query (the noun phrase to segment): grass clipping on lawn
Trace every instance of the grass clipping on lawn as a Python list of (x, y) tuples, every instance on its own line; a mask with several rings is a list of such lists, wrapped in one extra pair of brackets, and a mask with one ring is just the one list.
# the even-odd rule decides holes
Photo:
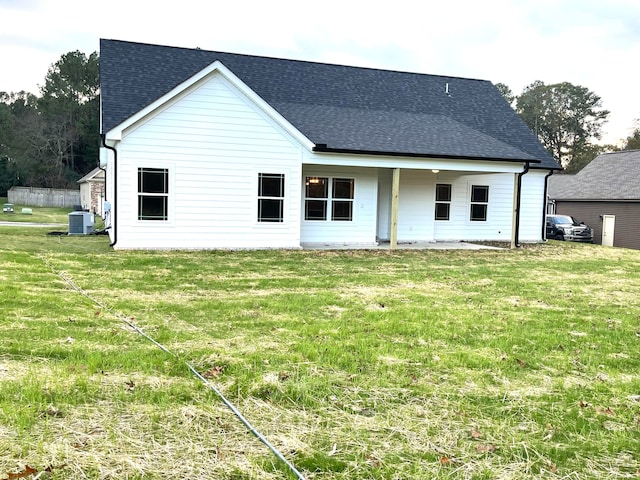
[[(0, 325), (0, 479), (48, 475), (54, 478), (256, 478), (292, 478), (278, 461), (182, 363), (186, 360), (223, 392), (259, 431), (309, 479), (466, 478), (637, 478), (640, 467), (640, 326), (637, 300), (640, 292), (640, 252), (553, 242), (516, 251), (154, 252), (112, 252), (104, 238), (49, 239), (2, 231), (2, 318)], [(158, 349), (120, 321), (120, 314), (180, 356), (181, 362)], [(58, 273), (110, 308), (102, 308), (70, 289)]]

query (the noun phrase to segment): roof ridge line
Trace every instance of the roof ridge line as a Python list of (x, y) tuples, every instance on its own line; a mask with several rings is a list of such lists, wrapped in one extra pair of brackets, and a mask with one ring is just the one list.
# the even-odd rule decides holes
[(391, 69), (378, 67), (371, 67), (350, 65), (339, 63), (334, 63), (323, 61), (317, 61), (288, 58), (266, 55), (249, 54), (216, 50), (203, 49), (199, 47), (182, 47), (169, 45), (130, 41), (117, 39), (109, 39), (101, 38), (101, 40), (139, 45), (151, 47), (156, 47), (177, 50), (200, 51), (208, 53), (231, 55), (242, 57), (259, 58), (270, 60), (275, 60), (308, 64), (323, 65), (351, 69), (366, 70), (401, 74), (405, 75), (426, 76), (454, 80), (460, 80), (487, 83), (493, 83), (489, 80), (471, 77), (426, 73), (414, 72), (406, 70)]

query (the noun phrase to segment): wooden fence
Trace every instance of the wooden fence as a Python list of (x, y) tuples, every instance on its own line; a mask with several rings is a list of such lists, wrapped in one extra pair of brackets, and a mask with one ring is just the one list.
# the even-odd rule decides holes
[(47, 207), (52, 207), (73, 208), (73, 205), (81, 205), (80, 190), (70, 190), (32, 187), (14, 187), (9, 188), (8, 195), (8, 203), (30, 206)]

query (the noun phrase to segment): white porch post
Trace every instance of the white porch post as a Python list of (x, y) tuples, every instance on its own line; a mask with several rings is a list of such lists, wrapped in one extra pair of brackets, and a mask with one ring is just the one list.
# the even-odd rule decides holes
[(391, 221), (390, 244), (390, 249), (393, 250), (397, 248), (397, 238), (398, 216), (398, 203), (399, 199), (400, 177), (400, 168), (394, 168), (393, 171), (392, 188), (391, 211)]

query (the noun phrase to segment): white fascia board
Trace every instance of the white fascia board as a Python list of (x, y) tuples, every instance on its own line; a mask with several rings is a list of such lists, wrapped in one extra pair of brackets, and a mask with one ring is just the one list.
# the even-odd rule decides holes
[(497, 160), (475, 160), (444, 158), (411, 157), (374, 155), (361, 154), (323, 153), (311, 152), (304, 155), (302, 164), (312, 164), (338, 166), (350, 166), (384, 168), (395, 168), (425, 170), (456, 171), (486, 173), (521, 173), (524, 169), (525, 161), (519, 162), (510, 162)]
[(267, 102), (248, 86), (221, 62), (217, 60), (212, 63), (165, 94), (106, 133), (106, 139), (116, 141), (122, 140), (123, 132), (149, 116), (212, 75), (216, 72), (220, 74), (240, 91), (244, 95), (300, 143), (311, 150), (315, 145)]

